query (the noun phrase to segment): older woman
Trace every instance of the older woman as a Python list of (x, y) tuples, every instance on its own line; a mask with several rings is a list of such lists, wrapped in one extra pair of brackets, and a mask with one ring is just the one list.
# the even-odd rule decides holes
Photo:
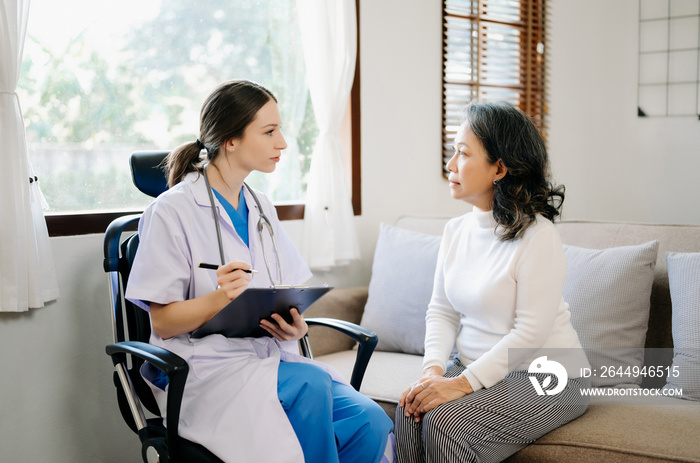
[[(432, 298), (426, 316), (425, 354), (422, 377), (403, 392), (396, 415), (396, 462), (468, 462), (500, 461), (550, 431), (580, 416), (588, 407), (579, 390), (587, 384), (580, 376), (580, 368), (588, 365), (561, 294), (567, 271), (562, 245), (552, 220), (558, 216), (564, 196), (563, 188), (553, 186), (547, 178), (548, 161), (544, 143), (534, 124), (520, 111), (507, 104), (473, 104), (467, 107), (467, 117), (455, 138), (455, 153), (447, 164), (452, 198), (471, 203), (474, 211), (450, 221), (445, 228), (438, 259)], [(458, 355), (448, 366), (449, 357), (456, 344)]]

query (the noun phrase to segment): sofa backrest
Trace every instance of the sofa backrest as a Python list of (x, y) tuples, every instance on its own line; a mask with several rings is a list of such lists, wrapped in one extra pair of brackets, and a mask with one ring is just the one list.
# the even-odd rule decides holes
[[(651, 296), (651, 302), (646, 343), (646, 348), (668, 348), (673, 346), (671, 326), (671, 302), (665, 256), (666, 252), (700, 252), (700, 226), (686, 225), (651, 224), (574, 220), (565, 220), (556, 223), (563, 243), (584, 248), (599, 249), (621, 246), (638, 245), (654, 240), (660, 241)], [(449, 218), (436, 217), (403, 216), (398, 219), (395, 226), (434, 235), (440, 235)]]
[(651, 296), (651, 302), (646, 343), (647, 348), (673, 347), (671, 324), (672, 309), (665, 254), (669, 252), (700, 252), (700, 226), (660, 224), (649, 224), (568, 220), (557, 224), (563, 242), (575, 246), (598, 249), (641, 244), (655, 239), (659, 241), (659, 247)]

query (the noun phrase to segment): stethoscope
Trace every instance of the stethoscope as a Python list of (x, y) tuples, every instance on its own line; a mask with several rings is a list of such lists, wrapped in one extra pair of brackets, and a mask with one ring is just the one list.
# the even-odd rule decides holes
[[(263, 256), (268, 276), (273, 286), (277, 286), (282, 284), (282, 269), (274, 232), (272, 225), (270, 221), (265, 214), (260, 202), (253, 190), (245, 183), (243, 184), (252, 197), (259, 211), (259, 219), (257, 223), (257, 229), (259, 234)], [(218, 212), (216, 207), (212, 190), (207, 174), (207, 169), (209, 162), (203, 167), (203, 175), (205, 182), (215, 223), (221, 263), (221, 265), (225, 265), (225, 261), (221, 231), (218, 216)], [(263, 237), (263, 229), (267, 229), (273, 246), (273, 250), (277, 264), (277, 280), (273, 279), (266, 252)]]

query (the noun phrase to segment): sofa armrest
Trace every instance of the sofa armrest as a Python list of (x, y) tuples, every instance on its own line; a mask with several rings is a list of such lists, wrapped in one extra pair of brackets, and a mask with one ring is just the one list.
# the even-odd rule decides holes
[[(368, 293), (368, 287), (353, 287), (351, 288), (335, 288), (312, 305), (304, 314), (305, 318), (330, 318), (343, 320), (360, 325), (361, 320)], [(320, 356), (353, 348), (355, 344), (353, 340), (339, 332), (316, 326), (309, 326), (309, 336), (314, 356)]]

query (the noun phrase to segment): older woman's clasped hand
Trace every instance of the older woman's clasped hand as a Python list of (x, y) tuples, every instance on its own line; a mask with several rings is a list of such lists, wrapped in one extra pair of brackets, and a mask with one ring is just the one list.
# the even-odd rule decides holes
[(399, 403), (404, 409), (406, 418), (413, 415), (415, 422), (420, 422), (423, 415), (441, 404), (455, 400), (473, 392), (472, 388), (465, 376), (461, 375), (454, 378), (447, 378), (442, 375), (442, 369), (436, 365), (425, 369), (421, 378), (410, 386), (401, 396)]

